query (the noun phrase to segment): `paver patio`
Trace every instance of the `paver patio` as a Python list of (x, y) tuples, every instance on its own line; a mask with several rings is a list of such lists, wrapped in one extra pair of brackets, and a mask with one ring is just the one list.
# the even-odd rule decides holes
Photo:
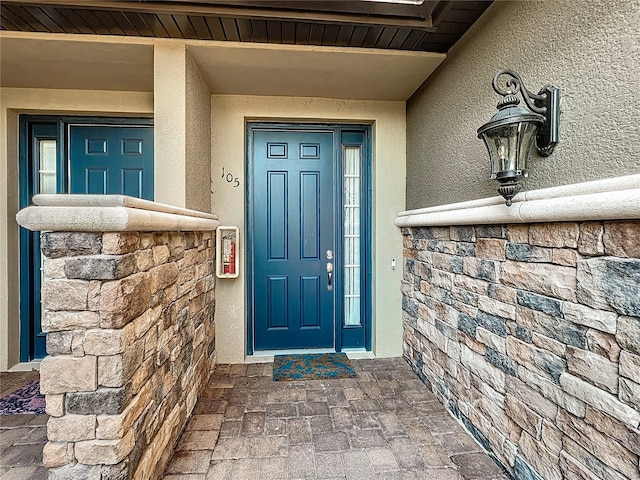
[(2, 415), (0, 419), (0, 480), (47, 480), (47, 470), (42, 465), (42, 452), (46, 439), (46, 424), (48, 419), (48, 415)]
[(321, 479), (430, 479), (434, 480), (465, 479), (503, 479), (508, 478), (450, 415), (411, 370), (403, 358), (352, 361), (359, 376), (353, 379), (277, 382), (272, 381), (272, 364), (219, 365), (197, 405), (176, 452), (165, 473), (164, 480)]
[[(42, 465), (42, 450), (46, 440), (46, 425), (49, 415), (32, 415), (0, 415), (0, 480), (43, 480), (47, 478), (47, 471)], [(0, 372), (0, 399), (38, 377), (38, 371), (28, 372)]]
[[(507, 478), (498, 467), (447, 412), (411, 370), (403, 358), (351, 361), (358, 375), (352, 379), (276, 382), (272, 381), (272, 364), (218, 365), (197, 405), (164, 476), (164, 480), (203, 480), (382, 479), (490, 480)], [(47, 479), (46, 471), (42, 466), (42, 448), (46, 438), (47, 415), (0, 415), (0, 480)]]

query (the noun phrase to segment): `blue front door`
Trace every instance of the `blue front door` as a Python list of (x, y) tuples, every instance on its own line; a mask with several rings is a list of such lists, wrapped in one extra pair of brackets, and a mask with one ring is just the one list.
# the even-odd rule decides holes
[[(132, 119), (87, 119), (75, 117), (32, 116), (26, 115), (21, 117), (20, 128), (20, 208), (30, 205), (32, 196), (41, 193), (54, 193), (123, 194), (153, 200), (153, 128), (149, 121)], [(40, 289), (43, 275), (38, 233), (20, 229), (20, 360), (24, 362), (44, 357), (46, 353), (45, 344), (46, 338), (41, 329), (41, 318), (44, 313), (40, 302)]]
[(335, 257), (333, 168), (334, 164), (334, 131), (284, 131), (276, 129), (253, 129), (250, 156), (253, 177), (251, 246), (252, 270), (251, 280), (254, 350), (335, 349)]

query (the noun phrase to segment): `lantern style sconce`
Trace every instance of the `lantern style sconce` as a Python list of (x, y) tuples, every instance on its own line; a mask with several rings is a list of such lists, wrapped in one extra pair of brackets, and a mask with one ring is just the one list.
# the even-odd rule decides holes
[[(526, 164), (529, 151), (535, 139), (536, 147), (541, 156), (550, 156), (558, 142), (559, 134), (559, 116), (560, 90), (552, 85), (547, 85), (537, 94), (531, 93), (524, 85), (519, 75), (509, 70), (502, 70), (496, 74), (493, 80), (493, 89), (503, 97), (497, 105), (499, 111), (485, 124), (477, 130), (478, 137), (483, 139), (489, 153), (491, 166), (491, 178), (501, 182), (497, 190), (506, 200), (506, 205), (511, 206), (513, 197), (520, 191), (520, 181), (528, 175)], [(499, 78), (504, 75), (509, 77), (506, 82), (506, 89), (502, 89), (498, 84)], [(518, 105), (520, 101), (517, 95), (519, 91), (529, 110)]]

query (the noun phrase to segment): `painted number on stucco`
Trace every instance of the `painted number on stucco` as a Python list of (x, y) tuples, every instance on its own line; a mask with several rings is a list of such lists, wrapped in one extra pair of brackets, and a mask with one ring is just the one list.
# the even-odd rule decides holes
[(237, 177), (233, 174), (229, 172), (225, 172), (225, 167), (222, 167), (222, 171), (221, 178), (223, 178), (228, 183), (232, 184), (234, 188), (239, 187), (240, 185), (240, 181), (238, 177)]

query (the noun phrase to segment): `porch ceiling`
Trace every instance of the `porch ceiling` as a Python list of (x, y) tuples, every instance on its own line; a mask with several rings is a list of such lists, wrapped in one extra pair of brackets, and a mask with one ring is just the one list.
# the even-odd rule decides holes
[(149, 44), (128, 44), (94, 41), (75, 41), (70, 37), (53, 39), (50, 35), (43, 38), (10, 37), (3, 35), (0, 40), (0, 84), (4, 87), (39, 88), (83, 90), (153, 91), (153, 46)]
[(406, 100), (444, 59), (444, 54), (467, 30), (492, 2), (484, 1), (406, 0), (400, 3), (380, 0), (287, 1), (269, 0), (203, 0), (199, 1), (99, 0), (90, 3), (80, 0), (43, 0), (26, 2), (3, 0), (1, 4), (1, 85), (13, 87), (153, 91), (153, 45), (166, 39), (185, 42), (200, 67), (213, 94), (264, 95), (335, 98), (367, 100)]
[(233, 44), (206, 44), (190, 45), (189, 50), (195, 58), (205, 76), (212, 94), (228, 94), (336, 98), (362, 100), (407, 100), (445, 58), (444, 54), (433, 54), (418, 52), (394, 52), (369, 49), (344, 49), (339, 48)]
[[(402, 101), (408, 98), (445, 58), (444, 54), (366, 49), (285, 45), (248, 44), (229, 42), (186, 41), (187, 47), (199, 66), (212, 94), (258, 95)], [(92, 36), (42, 35), (2, 32), (0, 39), (0, 84), (4, 87), (93, 90), (140, 91), (153, 92), (153, 39), (128, 39)]]

